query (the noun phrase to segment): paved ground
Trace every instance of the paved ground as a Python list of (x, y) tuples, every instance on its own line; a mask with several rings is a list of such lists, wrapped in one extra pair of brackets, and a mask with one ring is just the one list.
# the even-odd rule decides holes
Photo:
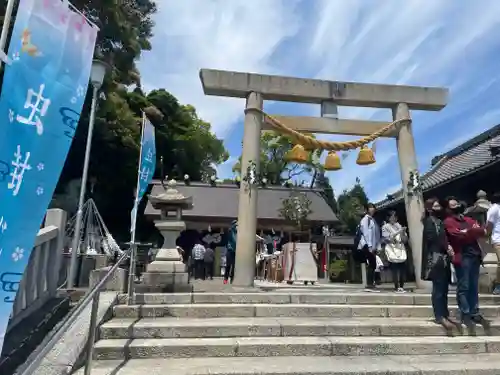
[[(256, 280), (254, 286), (249, 288), (234, 287), (229, 284), (224, 286), (222, 278), (217, 277), (212, 280), (192, 280), (195, 292), (225, 292), (263, 291), (276, 290), (311, 291), (318, 292), (323, 291), (334, 292), (347, 291), (352, 292), (356, 290), (364, 291), (364, 287), (358, 284), (330, 283), (322, 279), (313, 285), (296, 284), (290, 285), (285, 282), (279, 283), (275, 283), (264, 281)], [(392, 291), (393, 287), (392, 284), (382, 284), (379, 288), (384, 291)], [(407, 290), (411, 291), (416, 290), (415, 283), (408, 283)]]

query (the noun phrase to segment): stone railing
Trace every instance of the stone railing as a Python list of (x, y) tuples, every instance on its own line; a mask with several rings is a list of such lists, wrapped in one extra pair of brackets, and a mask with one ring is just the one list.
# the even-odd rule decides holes
[(60, 209), (49, 209), (47, 213), (44, 224), (44, 227), (39, 230), (34, 247), (30, 255), (29, 262), (21, 280), (18, 284), (17, 295), (12, 294), (12, 300), (14, 301), (12, 315), (9, 324), (8, 330), (13, 329), (17, 324), (44, 305), (47, 301), (56, 296), (59, 285), (59, 277), (63, 259), (63, 250), (67, 216), (66, 212)]

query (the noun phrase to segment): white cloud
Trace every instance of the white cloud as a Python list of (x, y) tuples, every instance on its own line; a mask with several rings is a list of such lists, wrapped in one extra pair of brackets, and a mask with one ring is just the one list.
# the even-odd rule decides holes
[[(420, 162), (432, 155), (444, 152), (443, 145), (455, 145), (496, 123), (500, 118), (494, 107), (499, 107), (494, 94), (500, 94), (496, 53), (500, 47), (500, 0), (441, 0), (437, 1), (405, 0), (364, 1), (360, 0), (182, 0), (160, 0), (152, 52), (144, 54), (141, 64), (144, 83), (147, 88), (164, 87), (178, 97), (181, 102), (194, 104), (203, 118), (211, 122), (218, 135), (223, 137), (242, 118), (243, 100), (204, 96), (198, 76), (199, 68), (211, 68), (271, 74), (291, 75), (336, 80), (430, 86), (445, 86), (450, 88), (450, 104), (441, 112), (414, 112), (414, 130)], [(384, 196), (399, 180), (395, 142), (386, 139), (378, 145), (377, 164), (369, 167), (356, 166), (354, 155), (345, 161), (343, 171), (332, 173), (332, 184), (337, 191), (350, 186), (358, 175), (373, 196)], [(390, 111), (341, 107), (340, 117), (391, 120)], [(240, 151), (241, 137), (226, 140), (226, 144)], [(310, 108), (302, 111), (316, 115), (320, 112)], [(220, 168), (221, 174), (231, 170), (226, 164)], [(446, 133), (445, 140), (432, 143), (432, 139), (440, 139)], [(369, 187), (375, 180), (384, 180), (376, 182), (374, 191)], [(274, 105), (270, 112), (276, 113)]]
[(239, 158), (235, 156), (231, 156), (230, 158), (223, 163), (222, 163), (218, 165), (212, 165), (212, 166), (216, 171), (217, 176), (220, 178), (227, 178), (234, 175), (232, 171), (233, 166), (235, 165)]
[[(474, 64), (498, 43), (497, 38), (500, 27), (500, 2), (488, 0), (473, 2), (451, 0), (426, 2), (424, 7), (421, 0), (406, 0), (403, 6), (399, 0), (386, 0), (382, 2), (321, 0), (323, 11), (316, 14), (316, 23), (309, 55), (325, 61), (317, 74), (318, 78), (337, 80), (450, 87), (450, 105), (441, 113), (425, 113), (425, 123), (419, 122), (420, 114), (415, 112), (414, 131), (417, 138), (436, 123), (446, 117), (454, 117), (472, 103), (496, 82), (495, 76), (478, 76), (477, 68)], [(339, 190), (351, 185), (357, 176), (368, 188), (373, 178), (383, 178), (394, 187), (400, 179), (395, 142), (386, 142), (379, 147), (377, 164), (373, 167), (360, 167), (352, 163), (332, 178), (332, 185)], [(340, 111), (341, 117), (390, 120), (390, 112), (370, 109), (342, 107)], [(455, 121), (456, 131), (449, 134), (449, 141), (455, 145), (471, 137), (470, 126), (465, 122), (470, 122), (473, 108), (468, 108), (469, 112), (459, 121)], [(482, 127), (488, 128), (495, 124), (492, 120), (500, 118), (496, 114), (480, 122)], [(389, 191), (385, 190), (373, 192), (372, 196), (385, 196)], [(437, 154), (445, 150), (417, 150)], [(449, 127), (443, 126), (443, 131), (450, 131)]]
[(155, 37), (152, 42), (153, 50), (144, 54), (141, 63), (143, 79), (146, 89), (164, 87), (175, 95), (181, 102), (194, 104), (201, 117), (210, 122), (218, 135), (222, 136), (239, 117), (243, 116), (243, 100), (208, 97), (203, 94), (198, 71), (203, 68), (256, 72), (279, 73), (273, 66), (270, 56), (285, 38), (292, 36), (297, 32), (299, 23), (294, 14), (294, 0), (230, 0), (160, 0), (158, 4), (159, 11), (156, 17)]

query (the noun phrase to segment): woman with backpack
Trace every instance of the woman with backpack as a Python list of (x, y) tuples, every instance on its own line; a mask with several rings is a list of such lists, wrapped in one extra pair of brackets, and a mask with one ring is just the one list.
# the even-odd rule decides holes
[(390, 211), (388, 214), (387, 221), (382, 228), (382, 235), (385, 253), (390, 268), (392, 272), (393, 281), (395, 286), (395, 291), (398, 293), (403, 293), (405, 292), (404, 288), (407, 254), (405, 245), (408, 240), (406, 229), (400, 225), (395, 211)]

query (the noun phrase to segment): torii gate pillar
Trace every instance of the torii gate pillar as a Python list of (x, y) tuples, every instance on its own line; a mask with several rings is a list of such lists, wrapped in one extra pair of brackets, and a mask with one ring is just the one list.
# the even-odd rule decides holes
[[(218, 96), (247, 98), (245, 116), (241, 170), (244, 175), (251, 160), (259, 169), (260, 149), (260, 131), (270, 129), (266, 124), (262, 124), (262, 114), (252, 109), (262, 109), (264, 100), (284, 101), (315, 104), (319, 105), (329, 102), (342, 106), (385, 108), (393, 110), (394, 119), (409, 118), (410, 109), (438, 111), (447, 105), (448, 90), (443, 88), (369, 84), (308, 79), (202, 69), (199, 73), (205, 94)], [(421, 264), (422, 226), (420, 219), (423, 212), (423, 204), (422, 195), (418, 191), (408, 192), (408, 182), (411, 172), (417, 171), (417, 161), (411, 124), (404, 124), (399, 130), (387, 132), (384, 136), (396, 138), (401, 172), (401, 176), (405, 197), (406, 209), (417, 287), (424, 288), (429, 285), (420, 279)], [(254, 281), (255, 259), (255, 240), (257, 216), (257, 200), (258, 190), (256, 186), (249, 186), (246, 181), (242, 181), (239, 196), (238, 229), (234, 285), (243, 287), (252, 286)], [(300, 132), (357, 135), (366, 136), (374, 133), (387, 125), (387, 122), (339, 119), (333, 118), (274, 116), (291, 128)]]
[[(411, 171), (418, 171), (418, 167), (413, 134), (412, 133), (412, 123), (404, 123), (400, 129), (396, 139), (401, 176), (402, 186), (404, 196), (408, 227), (412, 252), (412, 257), (415, 274), (415, 278), (419, 289), (430, 287), (430, 283), (421, 279), (422, 253), (423, 228), (422, 219), (422, 215), (424, 212), (424, 205), (423, 196), (420, 191), (414, 191), (409, 195), (408, 186), (409, 179)], [(399, 103), (393, 110), (393, 119), (397, 120), (405, 118), (411, 118), (409, 109), (407, 103)]]
[[(242, 179), (240, 186), (239, 196), (238, 217), (237, 247), (236, 252), (235, 274), (233, 285), (242, 287), (249, 286), (253, 286), (254, 281), (256, 242), (255, 237), (257, 229), (257, 205), (258, 189), (256, 185), (252, 185)], [(259, 171), (260, 151), (260, 142), (262, 122), (262, 114), (257, 110), (262, 110), (263, 106), (263, 101), (261, 93), (250, 92), (246, 100), (246, 104), (244, 124), (243, 144), (241, 166), (242, 175), (246, 172), (251, 162), (255, 163), (258, 172)]]

